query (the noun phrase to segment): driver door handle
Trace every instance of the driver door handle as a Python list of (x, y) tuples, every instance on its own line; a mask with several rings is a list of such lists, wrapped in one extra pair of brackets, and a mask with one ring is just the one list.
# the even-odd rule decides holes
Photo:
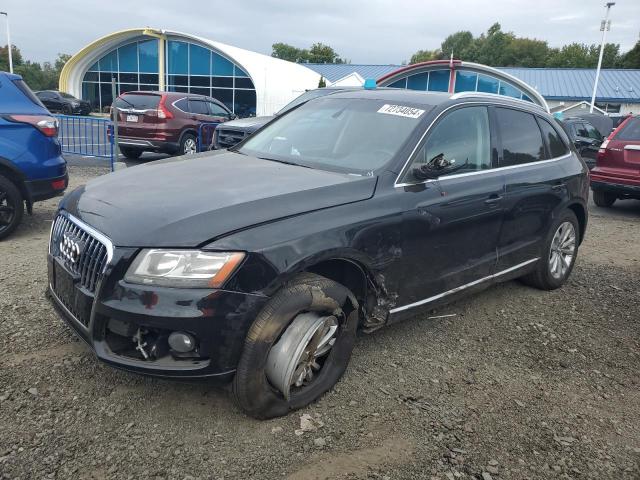
[(502, 195), (495, 194), (491, 194), (487, 199), (485, 199), (484, 203), (490, 206), (496, 205), (497, 204), (503, 199)]

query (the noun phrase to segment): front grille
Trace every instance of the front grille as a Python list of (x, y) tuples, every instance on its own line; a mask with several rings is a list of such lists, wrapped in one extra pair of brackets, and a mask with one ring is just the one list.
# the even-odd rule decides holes
[(219, 148), (229, 148), (235, 145), (244, 139), (246, 132), (242, 131), (220, 128), (219, 127), (216, 131), (217, 140), (216, 141)]
[[(95, 236), (82, 227), (78, 225), (65, 215), (58, 215), (53, 224), (50, 243), (50, 251), (52, 256), (62, 261), (67, 269), (78, 281), (81, 286), (93, 294), (104, 272), (108, 259), (109, 247)], [(81, 251), (76, 260), (72, 261), (62, 255), (60, 245), (65, 234), (77, 240), (81, 247)], [(65, 299), (61, 298), (64, 304)]]

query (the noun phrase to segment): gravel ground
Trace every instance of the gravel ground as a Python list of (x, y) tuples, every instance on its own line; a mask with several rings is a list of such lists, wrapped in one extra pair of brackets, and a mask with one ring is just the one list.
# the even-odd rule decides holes
[[(56, 200), (39, 204), (14, 235), (0, 246), (0, 479), (248, 478), (327, 479), (538, 479), (557, 478), (640, 479), (640, 202), (622, 202), (610, 211), (592, 206), (589, 231), (570, 282), (560, 290), (544, 293), (512, 281), (435, 312), (456, 316), (432, 319), (422, 316), (359, 339), (348, 371), (337, 387), (312, 406), (283, 418), (261, 422), (246, 417), (233, 405), (226, 391), (201, 384), (192, 385), (145, 378), (114, 370), (97, 362), (89, 350), (77, 341), (45, 300), (47, 239)], [(98, 167), (70, 167), (73, 187), (105, 171)]]

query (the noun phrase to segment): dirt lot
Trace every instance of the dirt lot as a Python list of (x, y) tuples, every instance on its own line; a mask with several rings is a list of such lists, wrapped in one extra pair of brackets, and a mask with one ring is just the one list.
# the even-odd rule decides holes
[[(436, 312), (457, 316), (430, 320), (425, 315), (359, 339), (349, 370), (337, 387), (312, 407), (266, 423), (247, 418), (234, 407), (226, 392), (212, 387), (155, 380), (117, 371), (98, 363), (88, 349), (77, 341), (45, 300), (47, 239), (56, 200), (40, 204), (14, 236), (0, 245), (0, 479), (72, 478), (255, 479), (453, 479), (640, 478), (640, 202), (622, 202), (612, 210), (591, 209), (590, 227), (570, 283), (556, 292), (541, 292), (512, 281)], [(102, 172), (99, 168), (71, 168), (73, 187)], [(316, 430), (299, 432), (302, 414), (312, 415)]]

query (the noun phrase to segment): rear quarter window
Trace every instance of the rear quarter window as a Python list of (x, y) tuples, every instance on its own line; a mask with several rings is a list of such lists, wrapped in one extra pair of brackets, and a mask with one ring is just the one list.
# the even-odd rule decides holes
[(568, 151), (567, 145), (565, 144), (557, 130), (547, 121), (539, 117), (539, 122), (543, 137), (547, 144), (549, 150), (550, 158), (556, 158), (565, 155)]
[(43, 108), (46, 108), (39, 99), (28, 86), (24, 81), (20, 79), (12, 80), (12, 81), (17, 88), (33, 103)]
[(617, 140), (640, 141), (640, 118), (632, 118), (625, 124), (623, 126), (614, 138)]

